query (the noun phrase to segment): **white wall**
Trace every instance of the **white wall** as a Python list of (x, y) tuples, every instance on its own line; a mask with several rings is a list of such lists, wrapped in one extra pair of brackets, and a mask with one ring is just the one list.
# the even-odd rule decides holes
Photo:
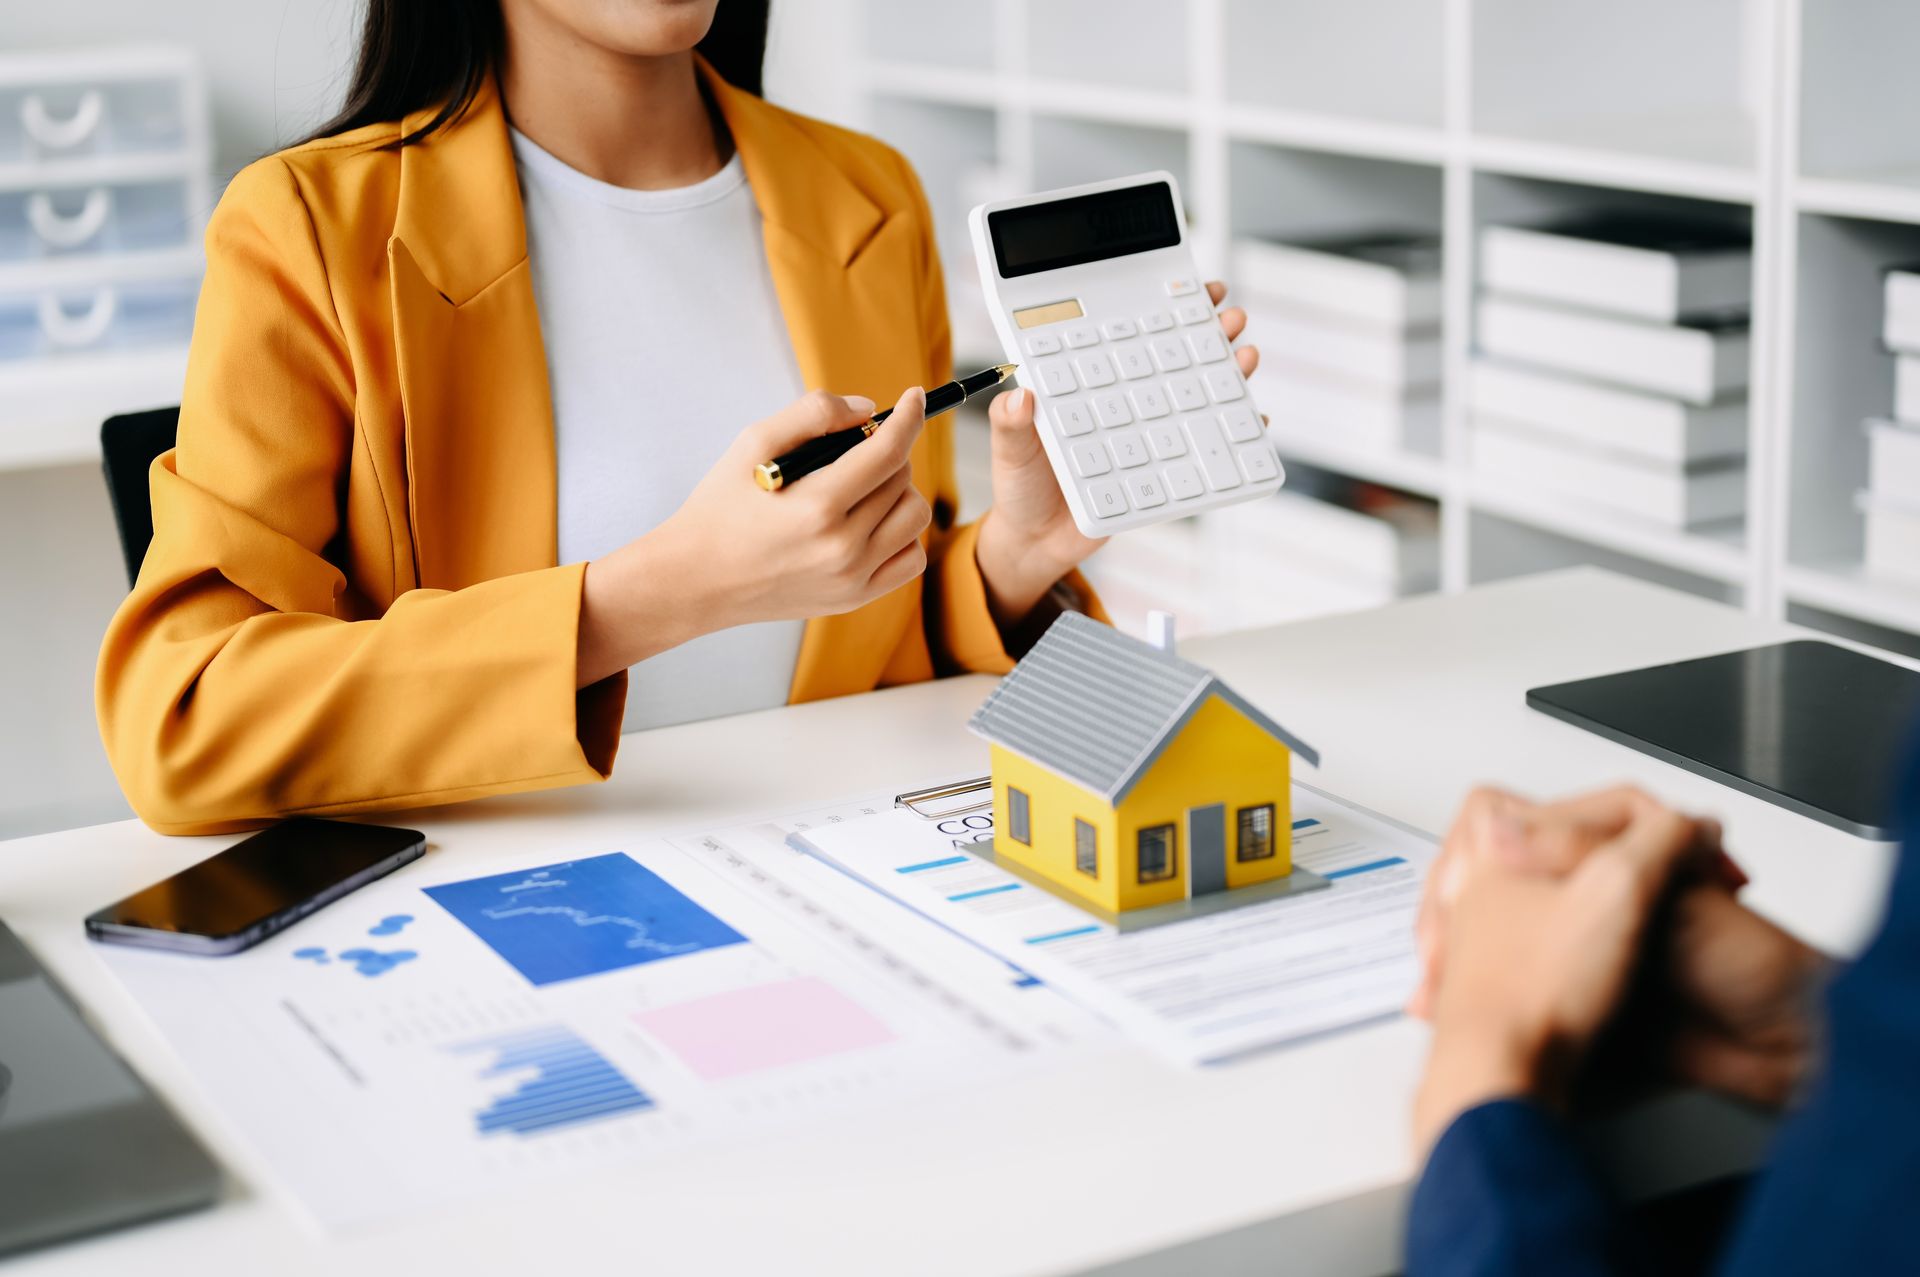
[[(100, 634), (126, 586), (109, 506), (97, 467), (71, 466), (0, 474), (0, 839), (128, 816), (100, 747), (92, 709), (92, 672)], [(359, 10), (357, 0), (5, 0), (0, 3), (0, 54), (102, 43), (184, 43), (198, 49), (210, 81), (218, 167), (223, 177), (311, 128), (334, 108), (347, 71)], [(844, 0), (776, 0), (768, 63), (769, 97), (810, 113), (845, 119), (852, 99), (844, 42), (852, 22)]]

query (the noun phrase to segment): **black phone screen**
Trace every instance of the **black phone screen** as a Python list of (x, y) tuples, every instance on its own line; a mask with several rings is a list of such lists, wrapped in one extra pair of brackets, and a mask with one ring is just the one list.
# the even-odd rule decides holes
[(270, 828), (94, 914), (94, 920), (126, 927), (211, 937), (231, 937), (320, 896), (416, 847), (424, 848), (424, 836), (415, 830), (297, 818)]

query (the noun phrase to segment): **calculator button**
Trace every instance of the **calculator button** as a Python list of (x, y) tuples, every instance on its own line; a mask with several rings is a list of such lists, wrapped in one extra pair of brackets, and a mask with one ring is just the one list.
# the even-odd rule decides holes
[(1166, 291), (1169, 296), (1184, 296), (1196, 293), (1199, 287), (1197, 281), (1189, 277), (1184, 277), (1166, 281)]
[(1240, 464), (1250, 482), (1259, 483), (1274, 479), (1278, 473), (1277, 463), (1270, 447), (1264, 443), (1242, 446), (1237, 451)]
[(1038, 334), (1027, 339), (1025, 343), (1026, 353), (1031, 356), (1042, 356), (1058, 353), (1061, 349), (1060, 339), (1052, 334)]
[(1205, 490), (1198, 471), (1189, 463), (1182, 462), (1164, 467), (1164, 476), (1168, 489), (1176, 500), (1184, 500), (1202, 496)]
[(1154, 456), (1162, 460), (1184, 456), (1187, 450), (1184, 437), (1176, 423), (1169, 421), (1159, 423), (1148, 428), (1146, 434)]
[(1132, 321), (1123, 319), (1105, 322), (1102, 326), (1102, 331), (1108, 340), (1120, 340), (1137, 336), (1137, 328)]
[(1166, 383), (1175, 407), (1183, 411), (1196, 411), (1207, 406), (1207, 399), (1198, 379), (1190, 374), (1181, 374), (1169, 378)]
[(1155, 338), (1148, 344), (1158, 367), (1165, 372), (1177, 371), (1189, 367), (1191, 362), (1184, 347), (1176, 337), (1170, 335)]
[(1152, 375), (1154, 368), (1144, 348), (1139, 343), (1128, 343), (1116, 348), (1113, 353), (1115, 362), (1121, 377), (1130, 380), (1135, 380)]
[(1206, 369), (1204, 374), (1207, 386), (1215, 402), (1227, 402), (1240, 399), (1244, 394), (1244, 386), (1236, 368), (1228, 365)]
[(1078, 389), (1072, 371), (1062, 359), (1043, 360), (1035, 365), (1043, 389), (1050, 395), (1060, 395), (1072, 393)]
[(1167, 331), (1174, 326), (1174, 321), (1168, 313), (1163, 311), (1157, 311), (1140, 316), (1140, 325), (1143, 330), (1150, 333)]
[(1129, 424), (1134, 420), (1125, 397), (1121, 392), (1115, 390), (1103, 392), (1092, 397), (1095, 415), (1100, 426), (1110, 428)]
[[(1216, 490), (1232, 489), (1241, 485), (1241, 479), (1230, 450), (1217, 423), (1210, 417), (1188, 418), (1185, 424), (1193, 442), (1196, 455), (1211, 487)], [(1075, 448), (1089, 446), (1082, 443)]]
[(1096, 440), (1088, 440), (1071, 445), (1070, 452), (1076, 472), (1081, 478), (1090, 478), (1108, 473), (1112, 469), (1106, 449)]
[(1128, 396), (1138, 417), (1144, 421), (1167, 416), (1171, 409), (1166, 395), (1159, 386), (1151, 384), (1132, 387), (1128, 392)]
[(1126, 513), (1129, 507), (1121, 484), (1115, 480), (1100, 480), (1087, 485), (1089, 502), (1096, 517), (1103, 518), (1113, 517)]
[(1228, 439), (1236, 443), (1250, 442), (1261, 437), (1262, 427), (1254, 411), (1249, 405), (1243, 403), (1230, 406), (1222, 410), (1220, 418), (1224, 425)]
[(1082, 383), (1089, 389), (1097, 388), (1113, 384), (1116, 378), (1112, 362), (1105, 353), (1097, 352), (1076, 358), (1075, 365)]
[[(1213, 314), (1211, 307), (1205, 302), (1200, 300), (1193, 300), (1181, 303), (1175, 307), (1175, 315), (1181, 324), (1194, 324), (1203, 322), (1211, 318)], [(1073, 344), (1069, 329), (1069, 345)]]
[(1160, 506), (1166, 502), (1166, 490), (1160, 477), (1150, 472), (1127, 476), (1126, 486), (1135, 508), (1142, 509)]
[(1064, 436), (1077, 437), (1091, 433), (1094, 428), (1093, 418), (1086, 404), (1078, 399), (1049, 406), (1049, 410), (1057, 427)]
[(1215, 328), (1192, 333), (1187, 336), (1196, 361), (1203, 363), (1217, 362), (1226, 358), (1228, 353), (1228, 348), (1222, 333)]
[(1096, 345), (1099, 341), (1098, 332), (1093, 324), (1075, 324), (1063, 330), (1064, 337), (1067, 345), (1073, 348), (1084, 348)]
[(1148, 452), (1138, 433), (1130, 431), (1110, 437), (1109, 443), (1115, 462), (1122, 468), (1130, 469), (1144, 465), (1149, 461)]

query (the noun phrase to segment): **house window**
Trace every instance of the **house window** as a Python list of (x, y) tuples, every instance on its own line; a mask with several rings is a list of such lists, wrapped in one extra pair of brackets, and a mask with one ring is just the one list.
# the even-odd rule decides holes
[(1008, 786), (1008, 811), (1009, 835), (1013, 840), (1025, 845), (1031, 845), (1030, 816), (1029, 795), (1020, 789)]
[(1174, 824), (1164, 824), (1141, 829), (1138, 834), (1138, 880), (1143, 883), (1171, 879), (1176, 873), (1175, 828)]
[(1275, 855), (1274, 828), (1275, 807), (1271, 804), (1238, 808), (1237, 819), (1238, 831), (1236, 857), (1240, 863), (1271, 858)]
[(1076, 869), (1089, 876), (1098, 877), (1097, 842), (1097, 831), (1093, 825), (1076, 817), (1074, 824), (1075, 828), (1075, 855)]

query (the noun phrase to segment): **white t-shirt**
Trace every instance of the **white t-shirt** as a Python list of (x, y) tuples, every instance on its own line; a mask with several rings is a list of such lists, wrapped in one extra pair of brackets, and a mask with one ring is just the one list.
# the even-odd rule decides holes
[[(531, 271), (549, 367), (556, 430), (559, 562), (596, 559), (657, 526), (673, 513), (741, 430), (800, 395), (802, 383), (767, 262), (761, 216), (737, 154), (714, 176), (688, 188), (636, 191), (600, 182), (564, 164), (515, 130), (512, 138), (525, 210)], [(787, 700), (804, 625), (796, 619), (719, 630), (631, 667), (624, 731), (777, 706)]]

